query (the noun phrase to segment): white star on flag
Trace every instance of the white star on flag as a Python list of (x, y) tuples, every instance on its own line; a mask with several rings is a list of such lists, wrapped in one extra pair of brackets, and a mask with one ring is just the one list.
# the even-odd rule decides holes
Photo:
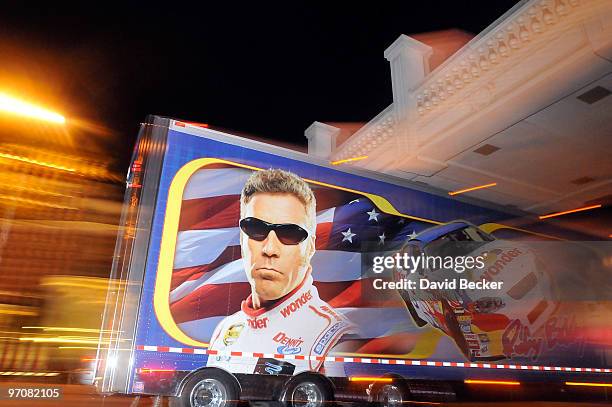
[(369, 217), (368, 221), (372, 220), (376, 220), (374, 221), (378, 222), (377, 218), (380, 214), (375, 211), (375, 208), (373, 208), (372, 211), (368, 212), (366, 212), (369, 216)]
[(356, 234), (351, 232), (351, 228), (350, 228), (345, 232), (341, 232), (344, 237), (342, 241), (348, 241), (353, 244), (352, 239), (353, 237), (357, 235)]
[(407, 236), (409, 237), (407, 238), (411, 239), (415, 238), (417, 235), (417, 234), (413, 229), (413, 232)]
[(378, 236), (380, 240), (379, 245), (383, 245), (385, 241), (386, 237), (383, 231), (383, 234), (379, 236)]

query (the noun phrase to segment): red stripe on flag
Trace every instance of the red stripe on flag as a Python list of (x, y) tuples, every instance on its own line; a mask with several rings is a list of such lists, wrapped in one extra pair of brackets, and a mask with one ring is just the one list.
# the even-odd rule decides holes
[(318, 212), (323, 210), (348, 204), (351, 201), (355, 199), (365, 199), (364, 197), (356, 194), (342, 191), (327, 187), (320, 187), (311, 184), (311, 187), (315, 196), (317, 203), (316, 207)]
[(179, 231), (237, 227), (240, 214), (240, 210), (239, 195), (227, 195), (208, 198), (191, 199), (182, 201), (181, 213), (179, 223)]
[(332, 222), (325, 222), (317, 224), (316, 230), (316, 250), (322, 250), (326, 249), (329, 242), (330, 235), (331, 235), (333, 224)]
[(175, 269), (172, 275), (171, 290), (173, 290), (185, 281), (198, 279), (206, 273), (232, 261), (237, 260), (241, 258), (240, 246), (227, 246), (224, 250), (213, 262), (209, 264), (179, 269)]
[(209, 317), (230, 315), (238, 311), (241, 303), (250, 294), (251, 290), (249, 283), (230, 283), (218, 285), (214, 284), (204, 286), (172, 304), (171, 303), (170, 309), (175, 322), (179, 323), (191, 321)]

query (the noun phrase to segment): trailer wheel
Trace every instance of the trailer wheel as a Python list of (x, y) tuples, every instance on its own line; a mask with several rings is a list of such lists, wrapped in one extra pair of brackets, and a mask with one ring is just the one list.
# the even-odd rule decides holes
[(322, 379), (313, 375), (306, 375), (306, 376), (290, 381), (287, 385), (282, 394), (281, 401), (288, 407), (322, 407), (328, 405), (333, 399), (333, 393), (330, 386)]
[(395, 380), (390, 383), (383, 383), (373, 386), (370, 399), (378, 406), (383, 407), (399, 407), (404, 405), (410, 398), (410, 393), (408, 389), (401, 380)]
[(216, 370), (209, 370), (207, 369), (195, 375), (183, 386), (181, 395), (170, 399), (170, 407), (237, 407), (240, 395), (240, 391), (239, 386), (235, 378), (229, 374)]

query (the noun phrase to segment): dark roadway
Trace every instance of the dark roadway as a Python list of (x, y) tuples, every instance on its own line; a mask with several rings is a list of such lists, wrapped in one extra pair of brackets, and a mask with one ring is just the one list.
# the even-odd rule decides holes
[[(102, 396), (98, 394), (93, 386), (43, 383), (8, 382), (0, 382), (0, 387), (5, 396), (7, 387), (17, 387), (21, 386), (33, 387), (38, 386), (48, 388), (61, 387), (63, 393), (61, 398), (56, 400), (0, 400), (0, 407), (28, 407), (32, 406), (55, 407), (74, 407), (78, 406), (99, 407), (168, 407), (168, 399), (156, 400), (152, 397), (137, 397), (117, 395), (107, 396)], [(517, 401), (513, 402), (468, 402), (444, 403), (407, 402), (407, 406), (485, 406), (489, 407), (498, 406), (511, 407), (528, 405), (532, 407), (544, 407), (587, 406), (596, 406), (611, 405), (607, 403), (579, 402), (550, 402)], [(276, 405), (280, 403), (260, 402), (251, 402), (249, 407), (263, 407)], [(341, 404), (348, 407), (350, 403)], [(361, 402), (360, 407), (365, 405)]]

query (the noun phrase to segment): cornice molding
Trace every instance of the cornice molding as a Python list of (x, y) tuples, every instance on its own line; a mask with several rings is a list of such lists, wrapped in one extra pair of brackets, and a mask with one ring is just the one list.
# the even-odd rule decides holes
[[(507, 92), (495, 86), (498, 76), (536, 55), (537, 51), (564, 32), (579, 27), (583, 22), (597, 14), (599, 9), (604, 8), (606, 0), (535, 0), (521, 2), (506, 13), (415, 86), (407, 95), (414, 103), (400, 107), (394, 99), (394, 103), (374, 118), (334, 151), (333, 159), (341, 159), (359, 155), (366, 155), (383, 143), (395, 143), (400, 131), (397, 125), (408, 126), (414, 129), (421, 128), (428, 122), (434, 122), (443, 114), (450, 114), (455, 122), (473, 114), (473, 108), (484, 109), (498, 97), (498, 91)], [(427, 46), (402, 34), (385, 52), (385, 58), (391, 61), (406, 47), (424, 53)], [(470, 105), (460, 108), (470, 95), (479, 95)], [(518, 71), (515, 80), (519, 82), (525, 80)], [(409, 122), (402, 121), (400, 117), (412, 117)], [(418, 137), (427, 137), (423, 133)]]

